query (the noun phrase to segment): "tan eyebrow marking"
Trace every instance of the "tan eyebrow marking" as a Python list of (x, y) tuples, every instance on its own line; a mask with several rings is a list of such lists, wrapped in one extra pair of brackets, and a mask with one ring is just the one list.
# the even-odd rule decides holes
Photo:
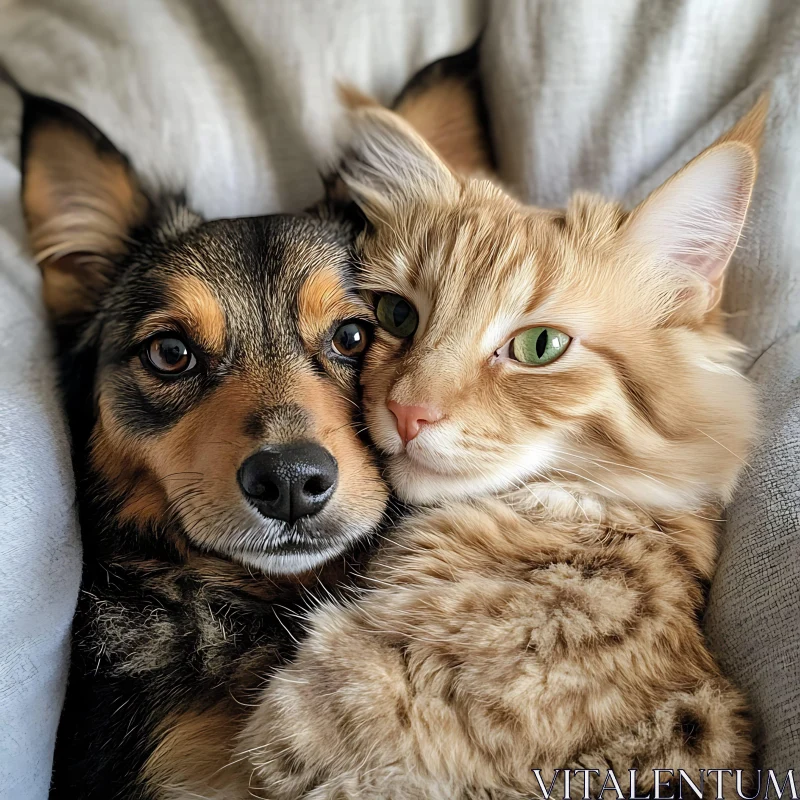
[(368, 306), (347, 293), (339, 273), (333, 267), (323, 267), (310, 275), (303, 284), (298, 294), (298, 323), (301, 336), (307, 346), (314, 346), (320, 335), (327, 331), (334, 322), (341, 319), (369, 314)]
[(185, 276), (171, 286), (168, 292), (168, 302), (166, 308), (146, 317), (137, 329), (138, 338), (144, 338), (176, 323), (180, 324), (199, 344), (214, 352), (220, 352), (224, 348), (226, 336), (226, 326), (224, 313), (208, 286), (200, 279), (194, 276)]

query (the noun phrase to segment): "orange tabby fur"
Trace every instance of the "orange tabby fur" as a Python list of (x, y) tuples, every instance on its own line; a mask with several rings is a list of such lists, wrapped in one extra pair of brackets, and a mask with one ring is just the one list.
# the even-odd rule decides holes
[[(385, 109), (366, 107), (355, 110), (353, 146), (342, 176), (373, 225), (361, 240), (365, 292), (401, 294), (418, 309), (419, 327), (411, 340), (399, 340), (379, 329), (363, 372), (365, 413), (373, 438), (388, 460), (388, 475), (402, 499), (423, 506), (393, 532), (369, 569), (370, 589), (344, 607), (332, 604), (315, 611), (312, 631), (292, 665), (280, 671), (265, 691), (241, 741), (254, 771), (251, 783), (272, 798), (368, 798), (466, 800), (533, 797), (540, 790), (531, 769), (613, 768), (626, 792), (628, 769), (640, 770), (639, 792), (653, 788), (653, 769), (748, 769), (752, 751), (743, 698), (719, 672), (698, 628), (704, 585), (713, 576), (719, 508), (731, 495), (754, 434), (753, 390), (735, 368), (739, 346), (724, 334), (717, 305), (725, 267), (736, 245), (753, 185), (766, 108), (764, 99), (747, 118), (629, 214), (614, 202), (579, 193), (562, 213), (525, 206), (487, 180), (455, 176), (421, 139)], [(512, 336), (535, 325), (551, 325), (573, 337), (565, 355), (545, 367), (525, 366), (503, 355)], [(435, 406), (443, 416), (404, 446), (386, 402)], [(708, 777), (704, 795), (715, 796), (716, 782)]]

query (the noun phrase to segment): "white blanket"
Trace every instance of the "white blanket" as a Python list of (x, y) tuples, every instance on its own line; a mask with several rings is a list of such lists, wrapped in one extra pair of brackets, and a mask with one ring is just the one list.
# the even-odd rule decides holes
[(17, 97), (0, 85), (0, 328), (0, 798), (9, 800), (45, 797), (57, 717), (64, 691), (71, 617), (77, 594), (80, 571), (80, 555), (73, 495), (74, 489), (66, 431), (56, 391), (50, 338), (41, 307), (38, 273), (21, 247), (22, 235), (16, 155)]
[[(752, 349), (759, 382), (771, 394), (769, 438), (733, 511), (719, 578), (715, 584), (709, 630), (728, 671), (750, 692), (765, 741), (765, 761), (775, 769), (800, 765), (800, 676), (795, 655), (800, 638), (798, 600), (800, 545), (796, 460), (800, 458), (799, 316), (800, 186), (798, 42), (800, 38), (800, 6), (793, 0), (607, 0), (496, 0), (483, 47), (491, 110), (504, 174), (532, 201), (560, 204), (574, 188), (595, 188), (635, 200), (709, 142), (751, 102), (762, 85), (772, 84), (774, 104), (762, 174), (745, 242), (736, 259), (727, 297), (735, 329)], [(319, 196), (316, 166), (330, 154), (337, 114), (332, 89), (334, 79), (347, 79), (387, 100), (424, 63), (470, 44), (482, 24), (484, 9), (480, 0), (112, 0), (0, 0), (0, 59), (26, 88), (78, 107), (127, 153), (152, 190), (183, 188), (199, 212), (214, 217), (299, 209)], [(46, 797), (52, 745), (65, 678), (66, 636), (78, 585), (79, 559), (65, 426), (59, 412), (49, 342), (38, 298), (36, 271), (24, 253), (16, 163), (18, 105), (12, 91), (0, 87), (0, 798), (30, 800)]]

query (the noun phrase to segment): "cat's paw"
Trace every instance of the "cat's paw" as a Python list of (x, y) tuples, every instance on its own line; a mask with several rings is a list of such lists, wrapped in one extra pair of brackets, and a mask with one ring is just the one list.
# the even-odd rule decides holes
[[(406, 675), (401, 655), (378, 635), (369, 632), (343, 608), (323, 608), (316, 611), (313, 628), (298, 650), (294, 662), (274, 674), (259, 700), (242, 735), (239, 750), (248, 757), (252, 771), (252, 785), (274, 800), (292, 800), (324, 785), (331, 776), (355, 775), (362, 769), (402, 761), (406, 749), (403, 740), (405, 713), (409, 701)], [(337, 784), (341, 795), (343, 784)]]
[[(295, 738), (298, 732), (297, 715), (303, 715), (303, 700), (292, 691), (288, 684), (281, 683), (282, 670), (271, 679), (269, 687), (264, 691), (240, 738), (239, 753), (249, 764), (251, 770), (250, 787), (257, 797), (263, 795), (274, 800), (297, 800), (305, 796), (319, 782), (315, 775), (319, 770), (309, 769)], [(297, 710), (294, 716), (290, 710), (294, 704)]]

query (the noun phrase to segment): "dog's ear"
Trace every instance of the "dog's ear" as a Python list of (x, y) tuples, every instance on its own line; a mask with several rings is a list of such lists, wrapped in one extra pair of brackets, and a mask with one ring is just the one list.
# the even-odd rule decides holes
[(54, 320), (61, 325), (79, 320), (92, 312), (102, 294), (114, 279), (118, 261), (128, 250), (132, 232), (148, 218), (150, 205), (126, 159), (97, 128), (76, 111), (59, 103), (22, 92), (23, 110), (21, 150), (23, 207), (33, 253), (42, 270), (45, 303)]
[(395, 100), (390, 111), (368, 96), (351, 87), (340, 86), (340, 98), (349, 111), (350, 135), (347, 149), (336, 173), (324, 181), (327, 203), (337, 205), (353, 199), (369, 217), (378, 217), (409, 192), (428, 189), (446, 192), (458, 187), (453, 175), (492, 174), (496, 167), (479, 72), (479, 39), (466, 51), (437, 61), (425, 67), (412, 77)]
[(459, 54), (441, 59), (425, 67), (411, 78), (393, 104), (393, 110), (412, 125), (456, 173), (468, 175), (477, 173), (492, 174), (496, 167), (487, 114), (479, 71), (480, 39), (467, 50)]

